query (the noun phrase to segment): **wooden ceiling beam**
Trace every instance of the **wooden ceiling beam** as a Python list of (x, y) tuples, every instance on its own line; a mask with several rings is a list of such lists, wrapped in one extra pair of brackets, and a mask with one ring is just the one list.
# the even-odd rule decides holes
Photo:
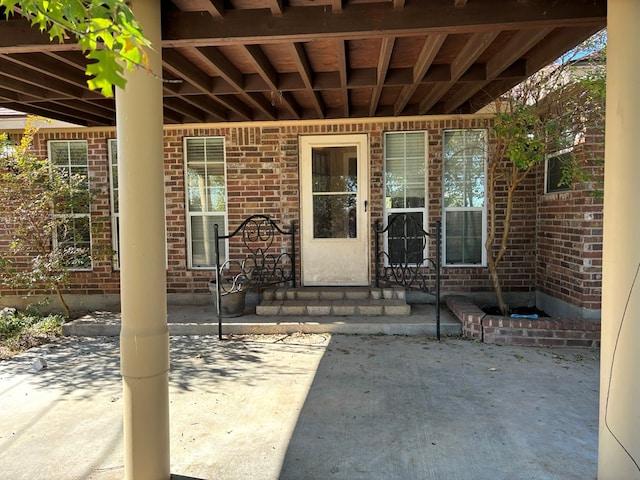
[[(500, 52), (487, 62), (486, 69), (486, 78), (489, 79), (496, 77), (517, 61), (522, 56), (530, 50), (552, 32), (553, 28), (546, 28), (535, 31), (524, 30), (517, 33), (508, 44), (501, 48)], [(474, 95), (483, 89), (487, 84), (488, 80), (481, 82), (469, 84), (456, 92), (456, 96), (448, 100), (445, 104), (445, 111), (454, 111)]]
[[(549, 35), (541, 42), (535, 46), (527, 57), (526, 78), (557, 59), (556, 55), (549, 52), (556, 52), (563, 45), (578, 44), (585, 40), (598, 31), (600, 29), (582, 28), (578, 28), (555, 32)], [(468, 100), (466, 109), (473, 109), (477, 110), (478, 106), (483, 106), (498, 96), (503, 94), (525, 79), (512, 79), (498, 80), (490, 82), (486, 85)]]
[(37, 101), (38, 97), (32, 95), (28, 95), (10, 88), (0, 88), (0, 99), (2, 99), (13, 102), (22, 102), (27, 103)]
[[(248, 43), (278, 43), (287, 42), (298, 43), (323, 38), (342, 37), (347, 39), (370, 38), (374, 36), (409, 36), (428, 33), (451, 34), (482, 31), (589, 25), (604, 25), (606, 21), (606, 0), (577, 0), (562, 2), (554, 0), (538, 0), (533, 8), (529, 3), (516, 0), (486, 0), (482, 2), (470, 2), (462, 8), (440, 0), (414, 0), (395, 11), (392, 3), (361, 3), (351, 4), (338, 14), (322, 6), (289, 7), (282, 15), (272, 15), (269, 10), (249, 9), (236, 9), (227, 11), (222, 19), (193, 12), (168, 12), (163, 20), (163, 47), (187, 44), (194, 46)], [(3, 45), (0, 36), (0, 53)]]
[(64, 116), (64, 121), (79, 124), (83, 124), (102, 125), (113, 124), (115, 120), (115, 111), (110, 114), (95, 114), (87, 111), (85, 103), (81, 102), (77, 103), (67, 100), (57, 100), (53, 101), (47, 100), (38, 100), (24, 105), (28, 108), (16, 109), (22, 112), (36, 114), (47, 118), (60, 119)]
[(244, 48), (249, 58), (256, 69), (260, 77), (266, 82), (273, 96), (277, 91), (279, 100), (286, 110), (288, 110), (294, 118), (301, 119), (299, 107), (291, 94), (287, 92), (282, 92), (279, 86), (278, 74), (273, 66), (262, 50), (258, 45), (246, 45)]
[[(42, 97), (34, 98), (30, 94), (17, 93), (21, 97), (23, 102), (30, 104), (37, 104), (44, 103), (52, 105), (60, 105), (67, 109), (74, 108), (76, 116), (81, 116), (86, 114), (86, 118), (93, 117), (93, 124), (99, 124), (98, 119), (115, 119), (115, 103), (113, 99), (104, 98), (104, 101), (100, 103), (93, 101), (87, 101), (59, 96)], [(31, 85), (26, 85), (21, 88), (27, 91)]]
[(80, 47), (74, 39), (68, 39), (61, 43), (52, 43), (47, 33), (41, 32), (38, 29), (31, 26), (29, 21), (21, 17), (14, 16), (7, 19), (1, 18), (2, 23), (0, 30), (0, 53), (33, 53), (47, 51), (65, 51), (72, 50), (81, 51)]
[(374, 116), (378, 106), (381, 93), (383, 89), (385, 80), (386, 78), (391, 57), (395, 43), (395, 38), (391, 37), (386, 37), (382, 39), (380, 52), (378, 58), (376, 73), (376, 83), (373, 88), (369, 106), (369, 116)]
[(447, 37), (447, 34), (429, 35), (413, 67), (412, 82), (404, 87), (394, 105), (394, 115), (400, 115), (408, 103), (411, 97), (419, 85), (421, 80), (425, 75), (433, 60), (439, 51)]
[(392, 0), (393, 5), (393, 9), (394, 11), (398, 11), (404, 9), (405, 5), (405, 0)]
[(284, 10), (283, 4), (283, 0), (268, 0), (269, 9), (270, 9), (272, 15), (276, 16), (278, 15), (282, 15)]
[(212, 94), (212, 85), (211, 78), (182, 55), (176, 49), (170, 49), (163, 52), (162, 58), (163, 64), (163, 68), (167, 70), (177, 78), (196, 87), (201, 92), (207, 94)]
[(224, 4), (224, 0), (171, 0), (174, 5), (182, 11), (194, 11), (198, 12), (207, 11), (215, 18), (219, 18), (223, 16), (225, 12)]
[(428, 95), (424, 97), (420, 103), (419, 112), (423, 114), (431, 109), (449, 90), (463, 75), (498, 36), (500, 32), (495, 31), (493, 32), (479, 32), (471, 36), (464, 47), (459, 52), (451, 65), (450, 71), (451, 79), (447, 82), (439, 82), (431, 88)]
[[(29, 114), (57, 120), (65, 122), (72, 123), (83, 126), (104, 125), (106, 123), (97, 124), (86, 119), (67, 115), (59, 112), (56, 106), (50, 106), (44, 103), (31, 103), (27, 104), (19, 103), (1, 103), (4, 107), (23, 112)], [(113, 122), (109, 122), (109, 124), (113, 124)]]
[(344, 40), (339, 40), (336, 42), (337, 54), (338, 52), (337, 58), (340, 83), (340, 91), (342, 106), (342, 115), (346, 118), (350, 117), (349, 104), (348, 79), (348, 67), (349, 63), (348, 56), (347, 47)]
[(230, 84), (240, 91), (244, 88), (244, 82), (242, 73), (223, 55), (217, 47), (203, 47), (199, 48), (186, 48), (191, 54), (190, 59), (196, 58), (207, 63), (208, 65), (213, 66), (220, 76), (226, 80)]
[(251, 120), (252, 115), (251, 111), (246, 105), (242, 106), (237, 102), (233, 102), (223, 101), (221, 95), (213, 95), (213, 82), (211, 78), (201, 70), (195, 67), (190, 61), (177, 51), (171, 49), (163, 52), (163, 68), (169, 70), (173, 75), (194, 86), (203, 94), (213, 99), (227, 108), (231, 109), (247, 120)]
[(21, 80), (13, 77), (6, 76), (0, 73), (0, 84), (6, 89), (19, 95), (23, 95), (25, 100), (31, 99), (36, 100), (41, 99), (64, 98), (69, 98), (66, 95), (54, 94), (43, 87), (37, 86), (32, 84), (28, 84)]
[(238, 100), (237, 96), (233, 94), (229, 94), (227, 95), (216, 95), (215, 99), (231, 111), (230, 115), (233, 113), (237, 114), (240, 118), (251, 120), (253, 120), (253, 111), (245, 103)]
[(115, 106), (112, 110), (96, 108), (96, 105), (85, 102), (81, 102), (65, 100), (57, 100), (53, 102), (56, 111), (71, 117), (86, 119), (88, 121), (96, 125), (103, 125), (106, 123), (114, 123), (116, 117)]
[(245, 92), (244, 81), (243, 75), (220, 51), (217, 47), (203, 47), (190, 49), (194, 54), (194, 56), (198, 57), (211, 64), (218, 72), (222, 78), (234, 88), (239, 97), (262, 112), (269, 118), (273, 120), (276, 118), (276, 111), (269, 103), (264, 96)]
[(227, 112), (221, 105), (213, 100), (208, 96), (202, 94), (184, 95), (177, 94), (171, 87), (171, 84), (166, 84), (164, 88), (164, 98), (178, 98), (194, 107), (199, 108), (208, 116), (213, 118), (217, 121), (228, 121)]
[(60, 94), (63, 98), (99, 98), (99, 93), (91, 92), (87, 89), (81, 87), (75, 86), (71, 83), (53, 77), (49, 75), (33, 69), (30, 67), (15, 61), (13, 57), (2, 55), (0, 58), (0, 72), (7, 77), (41, 88), (45, 86), (47, 90)]
[(313, 89), (313, 72), (309, 63), (303, 44), (299, 43), (293, 43), (291, 46), (291, 52), (298, 71), (302, 78), (305, 88), (309, 95), (316, 113), (319, 118), (325, 118), (325, 108), (319, 93)]
[(163, 119), (165, 124), (181, 124), (185, 123), (185, 117), (169, 108), (167, 105), (163, 105)]
[(84, 75), (86, 70), (87, 60), (81, 52), (77, 51), (60, 51), (56, 52), (47, 51), (43, 52), (43, 53), (58, 62), (80, 72)]
[(184, 101), (200, 108), (206, 113), (209, 118), (213, 118), (217, 121), (228, 121), (228, 114), (220, 104), (207, 96), (187, 96), (182, 98)]
[(65, 63), (61, 63), (58, 59), (54, 57), (55, 53), (49, 52), (49, 54), (28, 53), (2, 56), (7, 59), (18, 65), (55, 79), (60, 82), (67, 83), (76, 87), (81, 91), (84, 91), (83, 98), (103, 98), (100, 93), (88, 90), (87, 79), (84, 69), (80, 70), (75, 68), (69, 69)]
[(195, 120), (195, 123), (202, 123), (206, 121), (206, 118), (203, 110), (185, 101), (181, 98), (175, 97), (165, 98), (164, 103), (165, 106), (170, 109), (189, 119)]

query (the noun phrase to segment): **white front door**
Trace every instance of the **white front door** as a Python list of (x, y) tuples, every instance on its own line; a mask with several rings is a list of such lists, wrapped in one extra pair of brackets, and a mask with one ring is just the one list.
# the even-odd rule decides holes
[(304, 286), (321, 285), (369, 285), (369, 240), (368, 201), (369, 185), (368, 168), (369, 163), (368, 148), (368, 138), (366, 134), (348, 135), (300, 136), (301, 256), (302, 282)]

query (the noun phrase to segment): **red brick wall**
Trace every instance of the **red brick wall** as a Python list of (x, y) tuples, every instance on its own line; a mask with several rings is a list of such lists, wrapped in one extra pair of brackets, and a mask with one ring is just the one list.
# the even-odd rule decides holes
[(594, 182), (574, 185), (570, 191), (544, 194), (544, 169), (542, 165), (538, 170), (537, 225), (538, 232), (537, 241), (536, 283), (538, 291), (542, 292), (582, 309), (599, 310), (601, 306), (603, 221), (602, 201), (593, 193), (602, 189), (602, 160), (604, 156), (604, 137), (602, 132), (597, 133), (591, 132), (585, 136), (585, 141), (575, 148), (575, 153), (587, 167), (595, 177)]
[[(383, 216), (383, 133), (387, 131), (427, 130), (428, 134), (428, 220), (431, 225), (441, 219), (442, 131), (449, 128), (487, 128), (490, 120), (480, 117), (463, 116), (446, 118), (437, 117), (421, 120), (377, 121), (356, 123), (282, 124), (166, 127), (164, 153), (167, 244), (167, 287), (169, 293), (187, 294), (208, 292), (207, 281), (213, 277), (212, 271), (187, 269), (187, 260), (183, 141), (188, 136), (221, 136), (225, 137), (228, 192), (229, 229), (234, 229), (247, 216), (258, 213), (270, 215), (285, 225), (294, 220), (298, 223), (299, 201), (298, 174), (298, 135), (314, 134), (367, 133), (370, 141), (370, 185), (371, 223)], [(517, 195), (509, 250), (501, 268), (506, 292), (532, 292), (537, 287), (552, 293), (560, 290), (560, 282), (571, 284), (565, 298), (576, 298), (586, 304), (588, 297), (594, 306), (600, 282), (593, 271), (583, 271), (583, 259), (599, 262), (599, 212), (586, 195), (576, 191), (570, 213), (561, 213), (564, 200), (547, 196), (536, 201), (540, 179), (533, 175), (521, 187)], [(42, 131), (36, 139), (35, 150), (38, 155), (46, 156), (47, 139), (87, 139), (89, 143), (89, 165), (92, 187), (101, 191), (92, 206), (93, 221), (100, 220), (100, 233), (93, 237), (94, 245), (110, 247), (112, 233), (109, 218), (109, 180), (107, 139), (116, 137), (114, 130), (89, 130), (77, 132), (67, 130), (55, 132)], [(119, 272), (115, 269), (109, 257), (95, 262), (93, 272), (76, 272), (72, 274), (69, 291), (76, 293), (119, 293)], [(443, 268), (443, 292), (492, 292), (486, 268), (482, 267)], [(551, 220), (571, 223), (580, 233), (558, 231)], [(575, 252), (579, 240), (584, 240), (589, 251)], [(574, 270), (586, 276), (575, 285), (573, 280)], [(565, 257), (572, 259), (576, 267), (564, 268)], [(594, 211), (595, 222), (584, 220), (586, 214)], [(539, 252), (536, 259), (536, 240), (547, 252)], [(570, 246), (560, 245), (568, 234)], [(561, 249), (564, 253), (560, 261), (555, 257)], [(551, 264), (559, 272), (549, 275)], [(536, 269), (536, 260), (545, 266)], [(373, 253), (373, 234), (370, 247)], [(432, 243), (429, 255), (435, 250)]]

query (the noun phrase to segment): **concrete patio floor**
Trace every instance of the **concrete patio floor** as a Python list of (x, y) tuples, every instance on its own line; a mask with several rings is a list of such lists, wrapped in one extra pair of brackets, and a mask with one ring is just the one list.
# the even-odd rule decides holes
[[(278, 335), (231, 337), (221, 341), (211, 336), (172, 336), (170, 385), (171, 445), (171, 469), (174, 479), (407, 480), (592, 479), (596, 477), (598, 413), (599, 350), (502, 347), (449, 338), (440, 342), (423, 336), (284, 334)], [(67, 337), (0, 363), (0, 479), (86, 479), (107, 480), (123, 478), (122, 388), (119, 372), (119, 346), (117, 337)], [(32, 366), (37, 359), (45, 359), (49, 368), (37, 372)]]

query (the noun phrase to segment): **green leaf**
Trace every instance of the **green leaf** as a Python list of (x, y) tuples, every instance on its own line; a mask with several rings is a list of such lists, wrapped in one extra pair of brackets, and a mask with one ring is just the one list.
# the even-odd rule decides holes
[(126, 81), (123, 75), (124, 69), (122, 65), (117, 61), (117, 56), (112, 52), (108, 50), (95, 50), (87, 53), (87, 58), (91, 60), (96, 60), (96, 62), (87, 65), (86, 75), (94, 77), (86, 81), (92, 90), (100, 90), (103, 95), (107, 97), (113, 96), (113, 86), (121, 88), (125, 87)]
[(5, 17), (15, 14), (14, 7), (19, 6), (19, 14), (29, 20), (33, 27), (48, 33), (51, 40), (61, 42), (74, 37), (90, 61), (85, 74), (92, 77), (88, 82), (89, 89), (100, 90), (104, 96), (113, 96), (113, 85), (124, 89), (126, 81), (122, 74), (124, 68), (131, 69), (135, 67), (149, 69), (148, 59), (144, 48), (150, 47), (150, 42), (144, 37), (140, 24), (136, 21), (133, 13), (124, 0), (0, 0), (0, 6), (5, 8)]

